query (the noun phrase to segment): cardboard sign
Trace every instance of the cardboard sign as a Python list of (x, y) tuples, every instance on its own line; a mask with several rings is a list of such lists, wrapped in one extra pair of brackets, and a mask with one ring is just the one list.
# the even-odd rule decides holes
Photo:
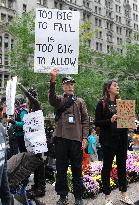
[(44, 126), (44, 120), (43, 113), (40, 109), (39, 111), (29, 113), (24, 115), (23, 122), (24, 120), (24, 124), (23, 128), (25, 133), (24, 137), (25, 143), (25, 145), (27, 149), (27, 151), (31, 152), (36, 154), (39, 153), (47, 152), (48, 149), (47, 148), (46, 138)]
[(52, 68), (57, 68), (59, 69), (59, 73), (64, 74), (77, 74), (78, 72), (78, 67), (79, 45), (79, 23), (80, 13), (77, 11), (64, 10), (50, 9), (40, 8), (36, 10), (35, 31), (35, 44), (34, 67), (34, 71), (37, 72), (45, 73), (49, 73)]
[(6, 94), (6, 114), (9, 115), (13, 115), (14, 113), (14, 109), (15, 99), (16, 91), (17, 77), (13, 77), (11, 80), (7, 81)]
[(117, 124), (117, 128), (130, 128), (135, 129), (136, 125), (135, 127), (135, 100), (117, 100), (117, 117), (118, 115)]

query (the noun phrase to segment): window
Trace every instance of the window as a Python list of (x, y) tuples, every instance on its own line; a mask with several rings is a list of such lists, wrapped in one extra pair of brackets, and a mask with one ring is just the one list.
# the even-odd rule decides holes
[(0, 74), (0, 87), (2, 87), (2, 74)]
[(134, 23), (134, 30), (138, 31), (138, 24)]
[(8, 15), (8, 22), (12, 21), (13, 17), (13, 16)]
[(113, 50), (113, 46), (109, 45), (107, 45), (107, 53), (109, 53)]
[(126, 37), (131, 37), (132, 34), (132, 30), (126, 29)]
[(8, 8), (13, 9), (13, 1), (12, 0), (8, 0)]
[(121, 16), (116, 15), (116, 22), (121, 23)]
[(12, 38), (11, 40), (11, 49), (12, 49), (14, 44), (14, 40)]
[(101, 14), (101, 7), (99, 7), (95, 6), (95, 13), (97, 14)]
[(59, 9), (62, 10), (63, 6), (60, 2), (59, 7)]
[(8, 59), (8, 55), (5, 55), (4, 60), (4, 65), (8, 65), (9, 63)]
[(122, 35), (122, 27), (118, 26), (116, 26), (116, 32), (117, 34)]
[(102, 43), (96, 42), (96, 50), (98, 51), (102, 51)]
[(107, 18), (113, 19), (112, 18), (112, 11), (107, 10), (106, 13)]
[(7, 50), (9, 46), (9, 35), (7, 34), (5, 34), (4, 39), (4, 48)]
[(2, 21), (6, 21), (6, 14), (1, 13), (1, 19)]
[(116, 4), (115, 7), (115, 9), (117, 13), (121, 13), (121, 7), (120, 6)]
[(101, 19), (100, 19), (96, 17), (95, 20), (95, 26), (100, 27), (102, 26), (102, 22)]
[(113, 23), (108, 21), (107, 20), (106, 27), (106, 28), (112, 31), (113, 29)]
[(0, 51), (2, 48), (2, 36), (0, 36)]
[(89, 2), (87, 2), (86, 5), (89, 9)]
[(138, 9), (137, 4), (134, 4), (133, 2), (133, 9), (134, 11), (138, 11)]
[(117, 37), (117, 44), (120, 45), (122, 44), (122, 38)]
[(126, 19), (126, 24), (127, 26), (131, 26), (131, 20), (130, 19)]
[(9, 80), (9, 75), (4, 75), (4, 88), (6, 86), (7, 82), (8, 78)]
[(25, 4), (23, 4), (23, 12), (26, 12), (27, 10), (27, 5)]
[(107, 34), (107, 41), (111, 43), (112, 43), (112, 34), (113, 33), (109, 32)]
[(112, 9), (112, 4), (111, 0), (105, 0), (105, 5), (107, 9)]
[(0, 64), (2, 64), (2, 54), (0, 54)]
[(47, 0), (43, 0), (43, 6), (45, 6), (46, 8), (47, 4)]
[(133, 14), (133, 20), (138, 21), (138, 15), (134, 13)]
[(58, 2), (56, 0), (54, 3), (54, 7), (57, 8), (58, 8)]
[(101, 39), (102, 39), (102, 31), (97, 31), (96, 34), (96, 38)]
[(123, 49), (119, 48), (117, 48), (117, 52), (120, 54), (123, 54)]

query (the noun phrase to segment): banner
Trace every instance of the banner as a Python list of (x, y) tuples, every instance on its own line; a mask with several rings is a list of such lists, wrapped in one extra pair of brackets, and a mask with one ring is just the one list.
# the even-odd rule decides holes
[(135, 100), (117, 100), (117, 117), (118, 115), (117, 122), (117, 128), (130, 128), (134, 129), (136, 128), (135, 123)]
[(36, 154), (39, 153), (47, 152), (48, 149), (47, 148), (46, 138), (44, 126), (44, 120), (43, 113), (40, 109), (39, 111), (32, 112), (24, 115), (23, 122), (24, 120), (23, 130), (24, 128), (25, 136), (24, 134), (25, 145), (27, 149), (27, 151), (31, 152)]
[(6, 92), (6, 114), (9, 115), (14, 115), (14, 109), (15, 99), (16, 91), (17, 77), (13, 77), (11, 80), (7, 81)]
[(78, 67), (79, 45), (79, 25), (80, 13), (77, 11), (64, 10), (50, 9), (40, 8), (36, 10), (35, 31), (35, 44), (34, 67), (34, 72), (49, 73), (52, 67), (53, 69), (54, 67), (59, 69), (59, 73), (64, 74), (77, 74), (78, 72)]

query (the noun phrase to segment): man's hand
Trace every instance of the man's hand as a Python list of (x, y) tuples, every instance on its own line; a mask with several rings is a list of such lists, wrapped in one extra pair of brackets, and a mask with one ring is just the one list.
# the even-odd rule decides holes
[(59, 69), (54, 68), (54, 70), (53, 68), (50, 72), (50, 78), (51, 82), (55, 82), (58, 74), (59, 73)]
[(86, 148), (88, 143), (86, 138), (84, 138), (82, 142), (82, 149), (85, 149)]

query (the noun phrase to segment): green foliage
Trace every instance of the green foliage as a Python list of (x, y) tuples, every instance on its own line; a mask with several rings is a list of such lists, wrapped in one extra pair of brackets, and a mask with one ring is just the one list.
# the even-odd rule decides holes
[[(91, 25), (89, 22), (85, 22), (80, 29), (80, 42), (79, 65), (79, 75), (73, 76), (77, 82), (75, 85), (76, 94), (81, 97), (83, 97), (87, 104), (89, 115), (93, 115), (97, 101), (101, 97), (102, 89), (103, 82), (107, 79), (115, 78), (119, 80), (121, 89), (121, 95), (123, 99), (135, 99), (137, 104), (137, 113), (139, 108), (139, 67), (138, 69), (139, 61), (139, 45), (124, 45), (127, 50), (126, 54), (122, 55), (115, 51), (113, 51), (108, 55), (99, 53), (88, 47), (88, 42), (93, 38), (96, 31), (91, 31)], [(15, 43), (13, 48), (10, 54), (11, 58), (11, 71), (13, 75), (18, 75), (22, 83), (27, 87), (34, 85), (36, 87), (39, 94), (39, 99), (46, 114), (47, 113), (53, 110), (50, 106), (47, 99), (49, 84), (49, 76), (44, 74), (39, 74), (34, 73), (33, 68), (34, 43), (35, 39), (34, 29), (35, 25), (34, 20), (34, 13), (26, 13), (21, 17), (16, 18), (9, 26), (7, 31), (14, 37)], [(60, 75), (57, 81), (57, 92), (62, 94), (61, 81), (62, 75)]]

